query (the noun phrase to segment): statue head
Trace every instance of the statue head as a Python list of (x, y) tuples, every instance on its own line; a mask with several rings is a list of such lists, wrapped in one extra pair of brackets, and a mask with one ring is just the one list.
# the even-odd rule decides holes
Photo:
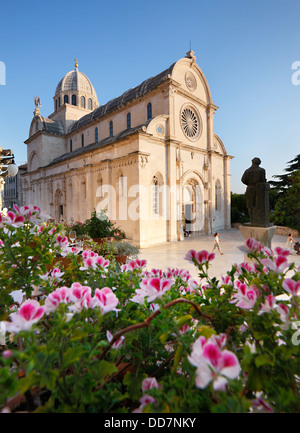
[(255, 165), (260, 165), (261, 164), (261, 160), (257, 157), (256, 157), (252, 159), (252, 163)]

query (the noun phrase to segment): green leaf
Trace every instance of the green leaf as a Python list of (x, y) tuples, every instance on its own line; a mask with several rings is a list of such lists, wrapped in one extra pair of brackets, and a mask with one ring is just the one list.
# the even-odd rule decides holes
[(176, 322), (179, 328), (180, 328), (185, 324), (191, 321), (192, 320), (192, 316), (187, 314), (187, 315), (182, 316), (176, 320)]
[(176, 350), (174, 358), (173, 370), (175, 370), (175, 372), (178, 368), (179, 363), (182, 355), (183, 348), (181, 344), (179, 344)]
[(264, 365), (274, 366), (275, 362), (275, 360), (273, 356), (268, 354), (261, 354), (255, 358), (255, 364), (258, 368)]
[(41, 379), (41, 387), (45, 386), (46, 387), (50, 390), (54, 390), (56, 386), (56, 382), (59, 376), (59, 374), (58, 370), (48, 370), (50, 371), (43, 372), (43, 375)]
[(19, 389), (22, 394), (23, 394), (34, 386), (39, 384), (39, 377), (35, 371), (32, 371), (32, 372), (23, 378), (19, 381)]
[(84, 352), (84, 350), (80, 349), (77, 347), (75, 348), (70, 348), (64, 353), (62, 367), (63, 369), (68, 367), (70, 366), (80, 359), (80, 358)]
[(99, 372), (98, 381), (99, 379), (100, 384), (103, 384), (106, 378), (110, 376), (118, 371), (117, 367), (113, 364), (103, 360), (99, 363), (98, 369), (99, 367)]
[(141, 386), (142, 382), (147, 376), (145, 373), (137, 375), (130, 372), (127, 372), (124, 377), (123, 382), (123, 383), (126, 387), (130, 398), (134, 400), (138, 400), (138, 399), (141, 395)]

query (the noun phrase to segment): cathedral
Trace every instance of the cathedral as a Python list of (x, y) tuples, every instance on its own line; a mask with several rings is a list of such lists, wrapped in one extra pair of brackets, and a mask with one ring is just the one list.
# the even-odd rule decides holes
[(214, 104), (206, 78), (198, 65), (193, 51), (189, 51), (185, 56), (157, 75), (126, 91), (120, 96), (100, 105), (94, 88), (89, 78), (80, 70), (76, 60), (75, 68), (66, 74), (57, 85), (54, 97), (54, 112), (47, 117), (41, 115), (39, 98), (35, 97), (35, 109), (27, 141), (27, 171), (22, 175), (24, 203), (37, 205), (56, 221), (83, 221), (90, 217), (94, 208), (98, 212), (105, 210), (106, 215), (120, 227), (134, 244), (141, 248), (160, 243), (184, 240), (185, 232), (207, 234), (230, 228), (230, 161), (233, 157), (228, 154), (222, 141), (214, 132), (214, 115), (218, 107)]

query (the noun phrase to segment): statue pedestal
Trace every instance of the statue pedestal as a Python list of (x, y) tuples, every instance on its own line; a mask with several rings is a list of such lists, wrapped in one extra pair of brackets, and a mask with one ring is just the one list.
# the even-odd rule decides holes
[[(260, 242), (262, 246), (267, 246), (265, 247), (271, 248), (271, 242), (277, 226), (275, 226), (261, 227), (244, 224), (239, 226), (239, 229), (243, 236), (245, 242), (245, 244), (248, 238), (253, 238), (259, 242)], [(246, 254), (245, 256), (245, 261), (250, 261)]]

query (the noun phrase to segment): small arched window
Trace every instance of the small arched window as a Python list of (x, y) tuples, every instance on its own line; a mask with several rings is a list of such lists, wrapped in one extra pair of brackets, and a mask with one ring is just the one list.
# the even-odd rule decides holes
[(88, 100), (88, 109), (92, 109), (91, 110), (93, 109), (93, 105), (92, 100), (90, 97)]
[(56, 98), (55, 103), (55, 110), (57, 111), (58, 106), (58, 102)]
[(64, 95), (64, 103), (69, 103), (69, 96), (68, 95)]
[(82, 134), (81, 137), (81, 146), (84, 147), (84, 134)]
[(147, 108), (147, 120), (153, 119), (152, 118), (152, 104), (150, 103), (148, 103)]
[(127, 113), (127, 129), (130, 129), (131, 127), (131, 113)]
[(96, 127), (95, 130), (95, 141), (97, 144), (98, 140), (98, 127)]
[(61, 98), (59, 96), (58, 103), (59, 108), (61, 105)]
[(84, 108), (85, 108), (85, 104), (86, 106), (85, 101), (85, 97), (83, 96), (81, 96), (81, 107)]
[(113, 137), (113, 123), (112, 119), (109, 123), (109, 136), (112, 137)]
[(71, 153), (73, 149), (72, 142), (72, 138), (70, 141), (70, 151)]
[(77, 104), (77, 100), (76, 95), (73, 94), (72, 97), (72, 105), (76, 106)]

